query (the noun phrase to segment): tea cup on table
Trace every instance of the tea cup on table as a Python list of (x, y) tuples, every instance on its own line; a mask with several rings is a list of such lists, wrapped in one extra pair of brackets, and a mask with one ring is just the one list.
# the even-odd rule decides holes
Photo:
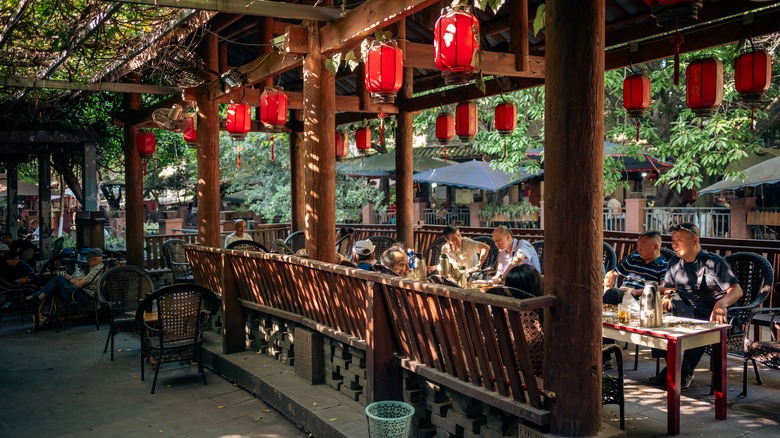
[(631, 317), (630, 308), (621, 304), (618, 304), (618, 313), (617, 311), (618, 322), (621, 324), (629, 324), (631, 320)]

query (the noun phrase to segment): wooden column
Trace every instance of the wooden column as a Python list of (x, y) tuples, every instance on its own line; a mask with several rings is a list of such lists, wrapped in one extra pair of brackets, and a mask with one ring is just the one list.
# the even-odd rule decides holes
[[(38, 177), (39, 184), (38, 188), (39, 204), (39, 213), (38, 217), (39, 221), (40, 239), (40, 254), (43, 259), (51, 257), (51, 156), (48, 152), (38, 155), (39, 174)], [(34, 230), (27, 230), (31, 232)]]
[(310, 52), (304, 61), (304, 117), (305, 221), (306, 248), (311, 258), (327, 262), (335, 263), (335, 111), (335, 77), (324, 68), (323, 57), (320, 48), (320, 34), (318, 24), (313, 22), (308, 28)]
[(529, 44), (528, 43), (529, 24), (528, 9), (528, 0), (521, 0), (509, 2), (509, 6), (510, 22), (515, 23), (509, 27), (510, 35), (510, 50), (512, 54), (520, 55), (516, 57), (516, 69), (519, 71), (526, 71), (528, 67)]
[(290, 149), (290, 160), (291, 176), (290, 180), (291, 188), (291, 227), (292, 231), (304, 230), (306, 208), (305, 210), (304, 167), (304, 148), (303, 133), (300, 127), (303, 127), (303, 112), (300, 110), (291, 110), (292, 122), (293, 130), (289, 133)]
[(598, 434), (601, 424), (601, 319), (602, 273), (603, 121), (605, 5), (602, 0), (563, 1), (548, 0), (546, 13), (545, 142), (545, 266), (556, 268), (547, 270), (545, 277), (545, 294), (556, 296), (556, 303), (545, 318), (545, 349), (544, 378), (545, 388), (557, 394), (551, 409), (553, 416), (551, 433), (566, 436), (590, 436)]
[(18, 238), (18, 186), (18, 165), (15, 161), (11, 161), (6, 166), (7, 200), (7, 219), (5, 231), (10, 233), (14, 239)]
[(83, 145), (82, 180), (82, 192), (84, 201), (83, 208), (84, 211), (98, 211), (97, 174), (97, 149), (94, 143), (88, 142)]
[[(198, 180), (197, 190), (198, 202), (198, 230), (199, 244), (207, 246), (220, 247), (220, 196), (219, 185), (220, 181), (219, 126), (219, 109), (216, 100), (212, 101), (209, 86), (203, 86), (198, 89), (197, 98), (198, 114), (197, 152)], [(213, 34), (209, 34), (204, 37), (200, 51), (208, 69), (218, 70), (218, 36)]]
[[(399, 91), (397, 98), (400, 108), (397, 116), (396, 145), (396, 226), (397, 240), (404, 243), (408, 248), (414, 248), (415, 244), (414, 237), (414, 193), (412, 176), (413, 172), (413, 126), (412, 113), (405, 109), (405, 101), (412, 98), (413, 88), (413, 69), (408, 67), (403, 68), (404, 75), (402, 87)], [(406, 55), (406, 35), (405, 20), (398, 21), (400, 47)], [(416, 248), (417, 251), (423, 251), (425, 248)]]
[[(126, 227), (125, 235), (126, 239), (126, 259), (128, 265), (144, 268), (144, 219), (142, 162), (135, 146), (138, 129), (134, 126), (124, 125), (125, 185)], [(135, 111), (141, 109), (141, 93), (129, 93), (124, 95), (124, 103), (125, 111)]]

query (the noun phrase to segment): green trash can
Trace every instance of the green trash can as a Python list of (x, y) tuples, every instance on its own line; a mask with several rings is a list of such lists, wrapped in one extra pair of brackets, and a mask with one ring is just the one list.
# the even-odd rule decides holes
[(372, 438), (408, 438), (411, 424), (411, 419), (415, 412), (415, 408), (410, 404), (398, 401), (381, 401), (370, 404), (365, 408), (365, 412), (368, 418), (369, 428), (369, 436)]

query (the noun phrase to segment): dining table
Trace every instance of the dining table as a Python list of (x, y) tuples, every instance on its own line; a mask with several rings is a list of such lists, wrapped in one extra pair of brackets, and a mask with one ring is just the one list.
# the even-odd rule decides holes
[(602, 315), (603, 337), (619, 341), (631, 342), (637, 345), (659, 349), (666, 351), (667, 371), (666, 375), (667, 403), (667, 435), (680, 435), (681, 364), (684, 351), (698, 347), (712, 345), (713, 371), (713, 390), (715, 405), (715, 418), (721, 420), (727, 419), (727, 375), (726, 371), (727, 335), (730, 325), (714, 323), (701, 320), (664, 315), (662, 327), (641, 327), (638, 318), (628, 323), (619, 323), (616, 313), (604, 311)]

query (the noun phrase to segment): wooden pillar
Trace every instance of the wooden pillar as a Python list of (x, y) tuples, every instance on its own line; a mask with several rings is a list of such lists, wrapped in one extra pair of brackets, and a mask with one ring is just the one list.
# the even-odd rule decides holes
[(529, 44), (528, 43), (529, 20), (528, 13), (528, 0), (513, 1), (508, 4), (509, 8), (510, 20), (514, 24), (510, 26), (510, 52), (517, 55), (515, 68), (519, 71), (526, 71), (528, 67)]
[(324, 68), (323, 57), (320, 48), (320, 30), (317, 23), (311, 23), (308, 28), (309, 53), (304, 61), (304, 115), (305, 221), (306, 248), (311, 258), (322, 261), (335, 263), (335, 140), (335, 77)]
[(15, 161), (11, 161), (6, 166), (7, 200), (7, 221), (5, 231), (11, 233), (14, 239), (18, 238), (18, 176), (18, 165)]
[[(126, 243), (126, 260), (128, 265), (144, 268), (144, 218), (143, 195), (143, 179), (141, 158), (137, 151), (135, 146), (138, 129), (134, 126), (125, 125), (124, 130), (125, 185), (126, 227), (125, 233)], [(129, 93), (124, 95), (124, 103), (125, 111), (133, 111), (141, 108), (141, 93)]]
[(545, 347), (544, 376), (545, 388), (557, 394), (551, 409), (553, 418), (551, 432), (562, 436), (590, 436), (598, 434), (601, 424), (601, 296), (602, 272), (603, 122), (605, 5), (602, 0), (563, 1), (551, 0), (546, 2), (545, 149), (545, 265), (557, 267), (545, 274), (545, 294), (556, 296), (555, 304), (545, 317)]
[(304, 148), (303, 133), (300, 128), (303, 124), (303, 114), (301, 110), (293, 110), (291, 113), (294, 123), (291, 125), (295, 128), (289, 133), (290, 149), (290, 160), (291, 176), (290, 180), (291, 188), (291, 228), (293, 232), (304, 229), (306, 208), (305, 210), (304, 167)]
[[(198, 204), (198, 236), (200, 245), (215, 247), (220, 247), (220, 195), (219, 186), (220, 180), (219, 155), (219, 109), (216, 100), (212, 101), (209, 86), (203, 86), (198, 89), (197, 97), (198, 113), (197, 151), (198, 184), (197, 188)], [(203, 40), (201, 54), (205, 61), (206, 67), (216, 71), (218, 67), (218, 36), (213, 34), (207, 34)]]
[(83, 207), (84, 211), (98, 211), (97, 174), (97, 149), (94, 143), (88, 142), (83, 145), (84, 154), (83, 152), (82, 175), (82, 191), (84, 202)]
[(40, 254), (41, 258), (46, 259), (51, 256), (51, 155), (48, 153), (38, 155), (39, 173), (38, 178), (39, 184), (38, 188), (39, 204), (39, 212), (40, 248)]
[[(396, 145), (396, 239), (412, 249), (415, 245), (414, 234), (414, 193), (412, 176), (413, 172), (413, 126), (412, 113), (405, 109), (405, 102), (412, 98), (413, 88), (413, 69), (408, 67), (403, 68), (404, 75), (402, 87), (399, 91), (397, 98), (400, 108), (397, 118)], [(398, 21), (400, 46), (406, 57), (406, 35), (405, 20)], [(416, 248), (417, 251), (421, 251), (425, 248)]]

